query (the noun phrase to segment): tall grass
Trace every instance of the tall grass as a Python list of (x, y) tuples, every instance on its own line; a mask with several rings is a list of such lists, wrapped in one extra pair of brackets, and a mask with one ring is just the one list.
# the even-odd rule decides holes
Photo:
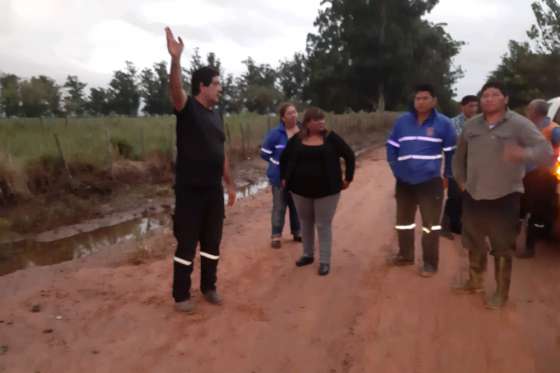
[[(123, 117), (80, 118), (44, 118), (0, 119), (0, 150), (12, 160), (22, 165), (45, 156), (55, 158), (60, 156), (55, 139), (55, 134), (59, 139), (63, 155), (67, 162), (81, 162), (103, 167), (112, 161), (111, 154), (118, 150), (118, 144), (130, 146), (130, 152), (127, 156), (133, 159), (141, 160), (155, 151), (166, 154), (172, 154), (175, 146), (175, 120), (173, 116), (131, 118)], [(228, 149), (233, 154), (242, 158), (250, 156), (256, 153), (267, 131), (278, 124), (278, 117), (244, 113), (237, 115), (228, 116), (224, 118)], [(327, 120), (328, 126), (343, 136), (359, 141), (367, 141), (367, 136), (377, 132), (383, 133), (388, 129), (394, 118), (394, 113), (386, 113), (383, 118), (375, 113), (352, 113), (341, 115), (328, 115)]]

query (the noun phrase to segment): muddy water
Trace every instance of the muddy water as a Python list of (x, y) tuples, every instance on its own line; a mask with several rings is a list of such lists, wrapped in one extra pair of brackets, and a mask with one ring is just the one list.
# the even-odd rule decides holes
[[(171, 217), (171, 200), (158, 206), (152, 206), (125, 213), (118, 214), (42, 233), (38, 235), (0, 243), (0, 276), (29, 267), (50, 265), (87, 256), (109, 246), (134, 239), (139, 240), (149, 233), (170, 225)], [(268, 182), (264, 179), (254, 183), (238, 187), (237, 198), (242, 199), (252, 196), (267, 188)], [(227, 204), (227, 194), (225, 198)]]

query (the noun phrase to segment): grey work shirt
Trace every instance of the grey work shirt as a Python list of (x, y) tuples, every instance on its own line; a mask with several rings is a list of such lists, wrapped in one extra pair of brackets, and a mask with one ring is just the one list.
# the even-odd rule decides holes
[[(467, 192), (476, 200), (496, 200), (514, 192), (524, 193), (523, 180), (525, 172), (526, 163), (530, 162), (539, 164), (547, 161), (553, 153), (552, 147), (534, 125), (526, 118), (512, 111), (508, 111), (502, 120), (491, 127), (482, 114), (476, 116), (467, 121), (458, 142), (458, 147), (453, 158), (453, 174), (458, 183), (464, 185)], [(504, 159), (504, 148), (507, 143), (516, 144), (526, 149), (526, 156), (523, 163), (515, 163)]]

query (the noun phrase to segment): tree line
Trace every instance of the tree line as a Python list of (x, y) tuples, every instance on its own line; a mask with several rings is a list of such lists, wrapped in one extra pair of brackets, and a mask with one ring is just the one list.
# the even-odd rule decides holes
[[(220, 108), (223, 112), (234, 113), (249, 111), (263, 114), (273, 112), (280, 101), (289, 100), (299, 103), (316, 105), (336, 113), (352, 111), (399, 110), (408, 108), (412, 88), (416, 83), (429, 82), (436, 87), (443, 112), (453, 114), (456, 104), (453, 100), (455, 82), (464, 75), (462, 69), (453, 64), (453, 58), (460, 52), (463, 42), (455, 40), (445, 30), (446, 24), (435, 24), (424, 19), (440, 0), (363, 0), (357, 1), (323, 0), (314, 24), (317, 31), (307, 35), (306, 49), (274, 65), (259, 63), (249, 56), (244, 62), (244, 71), (239, 77), (226, 73), (218, 56), (214, 52), (202, 57), (197, 49), (191, 52), (189, 64), (183, 68), (184, 85), (188, 92), (191, 72), (206, 64), (219, 70), (222, 76), (223, 94)], [(140, 71), (128, 60), (124, 69), (115, 71), (107, 87), (92, 87), (86, 92), (87, 85), (76, 76), (69, 75), (62, 87), (46, 75), (24, 79), (12, 74), (1, 74), (0, 79), (0, 115), (28, 117), (46, 116), (121, 115), (133, 116), (143, 113), (147, 115), (169, 114), (171, 106), (168, 95), (168, 66), (164, 60)], [(503, 80), (512, 90), (512, 106), (525, 104), (531, 97), (557, 94), (560, 81), (560, 6), (557, 0), (537, 0), (532, 3), (537, 22), (528, 32), (531, 42), (510, 42), (510, 49), (496, 69), (488, 78)]]
[(530, 41), (521, 42), (513, 40), (509, 41), (509, 50), (502, 58), (500, 65), (490, 74), (489, 79), (502, 81), (510, 93), (510, 107), (517, 109), (522, 108), (535, 98), (549, 98), (560, 96), (560, 3), (556, 0), (539, 0), (532, 2), (532, 8), (537, 22), (527, 32)]

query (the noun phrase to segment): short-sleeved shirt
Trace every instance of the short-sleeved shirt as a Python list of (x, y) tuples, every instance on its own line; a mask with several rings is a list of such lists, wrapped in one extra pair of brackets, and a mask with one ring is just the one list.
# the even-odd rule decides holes
[(206, 108), (193, 97), (189, 97), (185, 106), (180, 112), (175, 111), (176, 119), (177, 158), (176, 169), (176, 187), (186, 186), (203, 187), (213, 187), (221, 185), (225, 155), (224, 148), (225, 138), (222, 118), (217, 111)]

